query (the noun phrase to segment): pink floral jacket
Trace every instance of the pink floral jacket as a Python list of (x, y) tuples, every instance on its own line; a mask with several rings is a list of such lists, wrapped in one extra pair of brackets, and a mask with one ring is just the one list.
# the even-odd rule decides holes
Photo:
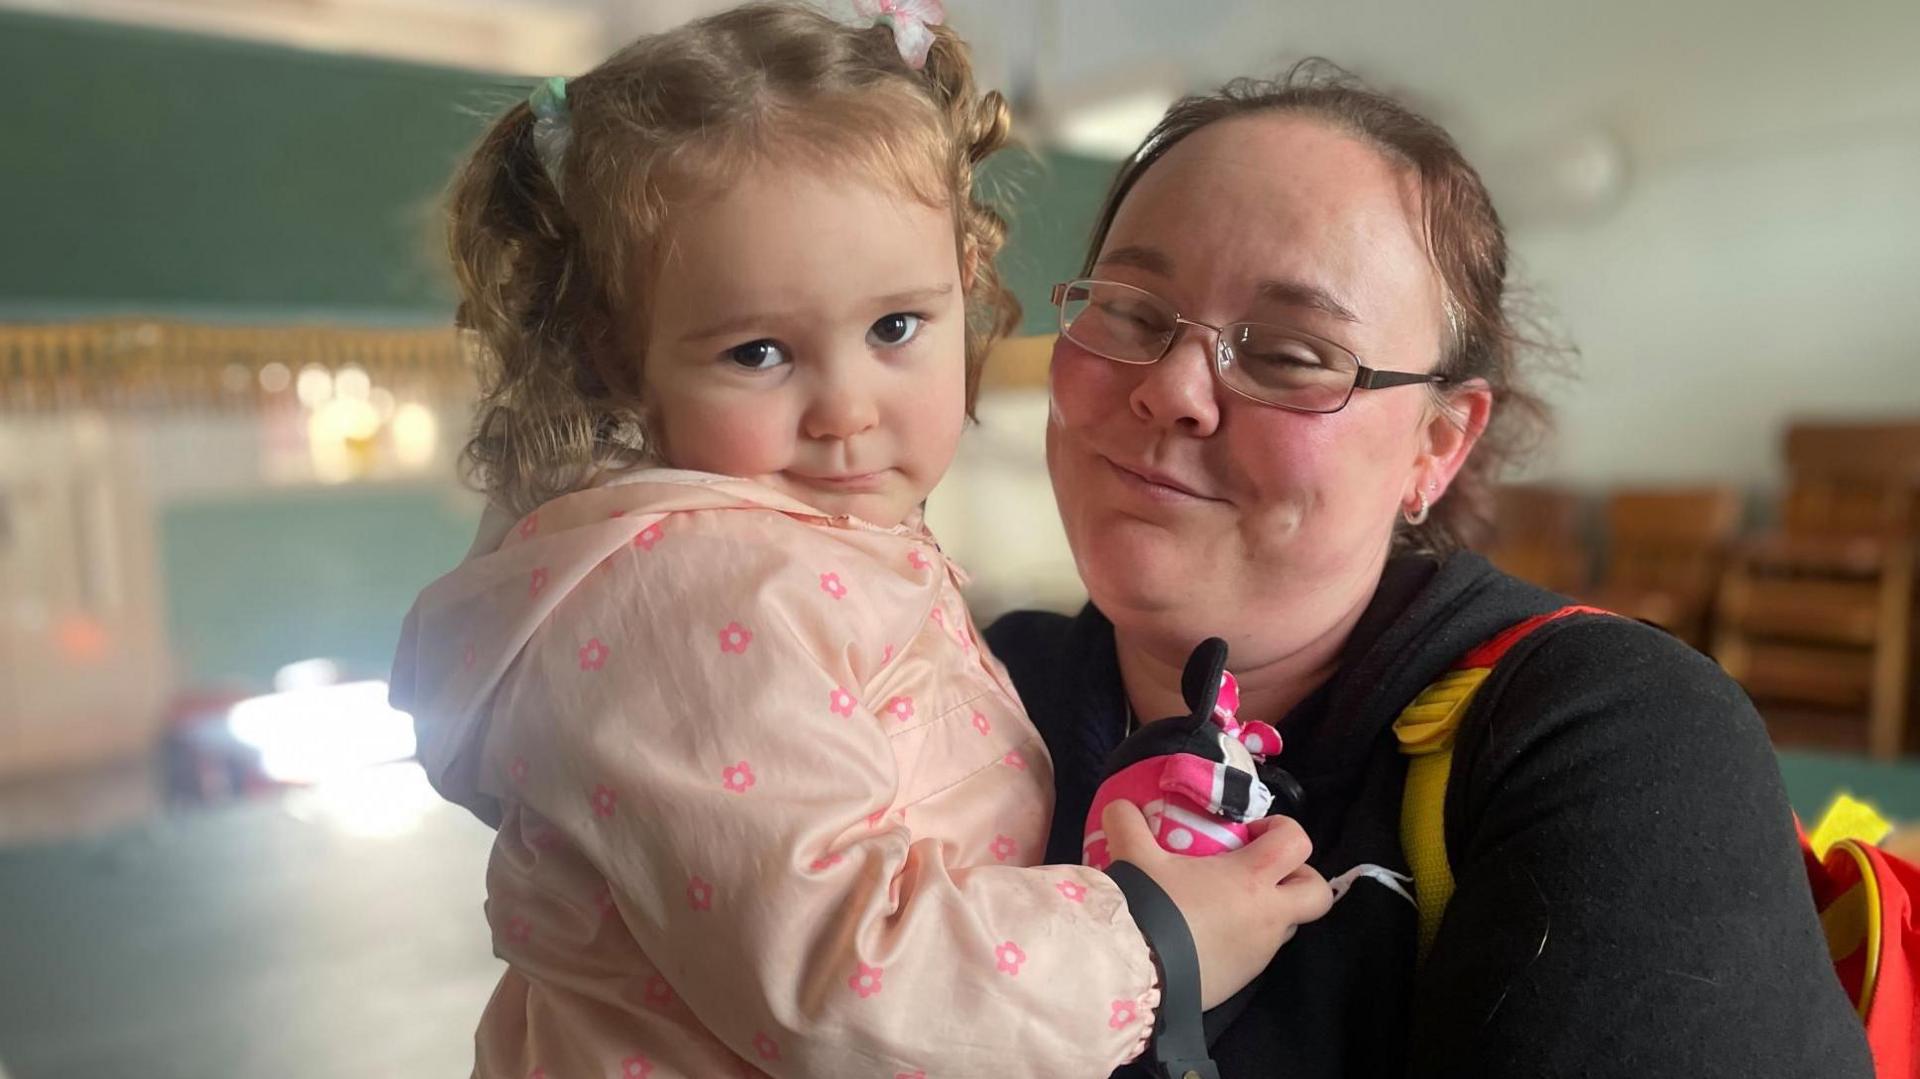
[(997, 663), (983, 653), (951, 566), (918, 520), (891, 530), (829, 516), (746, 480), (651, 469), (556, 500), (483, 538), (466, 563), (424, 590), (407, 619), (394, 670), (394, 703), (417, 717), (421, 759), (437, 788), (499, 829), (487, 876), (487, 917), (507, 971), (479, 1023), (475, 1074), (485, 1077), (581, 1079), (741, 1075), (847, 1077), (1102, 1076), (1143, 1049), (1159, 997), (1149, 953), (1112, 881), (1087, 867), (1029, 867), (1043, 847), (1050, 811), (1051, 763)]

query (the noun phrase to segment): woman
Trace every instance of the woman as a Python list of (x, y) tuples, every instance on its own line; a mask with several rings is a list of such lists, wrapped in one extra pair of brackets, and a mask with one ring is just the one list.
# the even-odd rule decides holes
[(1082, 280), (1057, 290), (1065, 327), (1053, 354), (1048, 460), (1061, 515), (1091, 602), (1077, 617), (1018, 612), (988, 633), (1055, 754), (1059, 795), (1050, 860), (1078, 860), (1085, 814), (1109, 753), (1138, 718), (1181, 715), (1180, 666), (1201, 638), (1225, 637), (1241, 693), (1240, 718), (1273, 722), (1286, 738), (1280, 763), (1302, 783), (1312, 861), (1343, 897), (1284, 947), (1213, 1048), (1223, 1076), (1870, 1075), (1863, 1034), (1829, 967), (1766, 732), (1743, 693), (1710, 662), (1657, 630), (1616, 617), (1567, 617), (1532, 634), (1497, 666), (1462, 724), (1445, 798), (1445, 828), (1456, 888), (1430, 951), (1421, 960), (1398, 827), (1405, 767), (1391, 725), (1402, 708), (1474, 646), (1565, 601), (1503, 575), (1461, 547), (1540, 409), (1521, 384), (1521, 344), (1505, 310), (1505, 235), (1481, 182), (1444, 131), (1390, 99), (1309, 67), (1276, 84), (1242, 82), (1175, 106), (1118, 175), (1096, 229)]

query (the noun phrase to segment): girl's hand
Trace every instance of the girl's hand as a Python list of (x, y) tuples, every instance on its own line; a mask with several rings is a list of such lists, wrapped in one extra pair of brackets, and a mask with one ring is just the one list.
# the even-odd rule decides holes
[(1306, 863), (1312, 844), (1295, 820), (1275, 815), (1252, 823), (1252, 840), (1239, 850), (1206, 857), (1187, 857), (1166, 851), (1157, 843), (1141, 811), (1129, 802), (1115, 801), (1104, 809), (1101, 820), (1113, 859), (1132, 863), (1150, 876), (1179, 908), (1193, 937), (1201, 973), (1203, 1008), (1211, 1008), (1227, 1000), (1255, 978), (1300, 925), (1317, 920), (1330, 909), (1334, 898), (1324, 878)]

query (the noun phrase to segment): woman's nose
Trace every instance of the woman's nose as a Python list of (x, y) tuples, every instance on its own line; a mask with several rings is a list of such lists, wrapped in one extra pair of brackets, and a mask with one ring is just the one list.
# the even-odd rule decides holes
[(1219, 402), (1213, 372), (1213, 351), (1216, 346), (1211, 329), (1182, 324), (1180, 335), (1161, 359), (1144, 369), (1144, 374), (1130, 395), (1130, 405), (1135, 415), (1153, 426), (1178, 430), (1196, 437), (1208, 437), (1217, 429), (1219, 422)]

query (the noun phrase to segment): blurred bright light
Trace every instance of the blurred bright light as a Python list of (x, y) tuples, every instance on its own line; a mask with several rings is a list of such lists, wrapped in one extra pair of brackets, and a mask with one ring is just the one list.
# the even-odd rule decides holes
[(343, 399), (363, 401), (368, 400), (371, 389), (371, 380), (369, 375), (362, 367), (350, 364), (345, 366), (335, 375), (333, 387), (336, 396)]
[(301, 403), (309, 407), (316, 407), (333, 396), (333, 377), (326, 368), (318, 364), (307, 364), (301, 368), (296, 381), (296, 394)]
[(1054, 139), (1061, 148), (1080, 155), (1109, 159), (1123, 159), (1132, 155), (1144, 137), (1153, 129), (1177, 95), (1158, 89), (1149, 89), (1066, 110), (1059, 118), (1054, 129)]
[(291, 382), (291, 374), (287, 366), (278, 362), (271, 362), (261, 367), (258, 377), (261, 389), (268, 393), (278, 393), (284, 391)]
[(417, 750), (411, 716), (388, 705), (388, 684), (383, 681), (366, 681), (332, 685), (315, 685), (240, 701), (229, 710), (226, 723), (232, 737), (260, 752), (262, 770), (273, 780), (288, 783), (316, 783), (348, 775), (371, 766), (410, 759)]
[(313, 658), (286, 664), (274, 673), (273, 686), (276, 693), (285, 693), (338, 684), (341, 672), (336, 661), (324, 658)]
[(408, 762), (375, 766), (339, 776), (288, 796), (287, 811), (299, 819), (328, 824), (356, 837), (389, 838), (407, 833), (442, 804), (418, 763)]
[(372, 466), (376, 447), (373, 441), (379, 432), (380, 422), (374, 406), (364, 399), (334, 397), (325, 401), (313, 409), (308, 421), (309, 449), (316, 478), (323, 482), (336, 483), (349, 481), (365, 474)]
[(412, 468), (425, 466), (433, 461), (438, 435), (436, 418), (430, 410), (418, 403), (407, 403), (397, 407), (392, 422), (392, 437), (395, 456), (402, 466)]

